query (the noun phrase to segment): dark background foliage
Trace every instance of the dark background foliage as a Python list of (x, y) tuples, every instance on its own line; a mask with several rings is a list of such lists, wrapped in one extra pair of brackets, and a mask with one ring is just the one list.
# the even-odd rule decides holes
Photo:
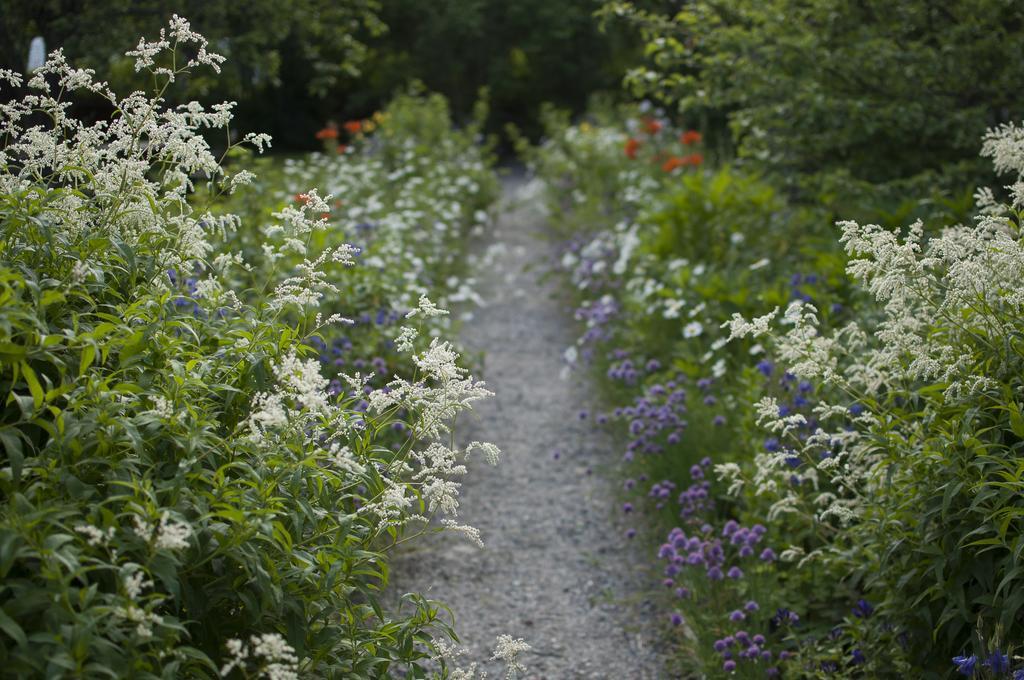
[(224, 77), (205, 76), (193, 79), (176, 96), (209, 102), (233, 100), (238, 102), (238, 128), (267, 130), (275, 138), (275, 150), (317, 148), (313, 135), (328, 119), (338, 122), (370, 115), (413, 80), (449, 97), (456, 120), (468, 120), (481, 87), (488, 87), (492, 104), (491, 131), (512, 123), (536, 136), (542, 101), (582, 111), (591, 92), (618, 89), (627, 62), (639, 52), (639, 41), (623, 30), (602, 35), (592, 17), (599, 0), (436, 0), (260, 0), (233, 2), (226, 0), (5, 0), (0, 19), (0, 67), (24, 71), (31, 38), (42, 34), (48, 51), (62, 46), (71, 62), (96, 69), (98, 76), (119, 84), (142, 86), (121, 46), (140, 35), (154, 37), (173, 12), (188, 18), (196, 31), (210, 38), (213, 49), (227, 56)]

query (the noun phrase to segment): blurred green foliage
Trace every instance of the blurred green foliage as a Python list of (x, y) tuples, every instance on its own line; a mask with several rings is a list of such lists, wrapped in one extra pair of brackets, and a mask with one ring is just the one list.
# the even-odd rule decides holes
[[(728, 143), (740, 159), (766, 167), (792, 182), (813, 176), (815, 186), (837, 175), (845, 185), (865, 181), (876, 184), (916, 177), (938, 169), (970, 182), (982, 173), (976, 158), (979, 139), (987, 127), (1024, 116), (1018, 90), (1024, 81), (1024, 53), (1019, 48), (1024, 32), (1024, 4), (1010, 0), (858, 0), (741, 0), (725, 3), (708, 0), (662, 4), (660, 9), (647, 10), (631, 2), (608, 2), (600, 15), (613, 26), (622, 20), (638, 29), (646, 41), (646, 65), (632, 70), (627, 80), (636, 95), (654, 96), (676, 107), (693, 124), (702, 126), (713, 144)], [(918, 184), (931, 187), (933, 176)]]
[[(339, 86), (358, 75), (367, 55), (367, 40), (387, 30), (379, 18), (380, 0), (253, 0), (242, 3), (219, 0), (8, 0), (0, 13), (0, 67), (24, 72), (30, 42), (36, 34), (45, 37), (47, 52), (61, 47), (74, 65), (95, 69), (98, 78), (110, 81), (116, 89), (141, 88), (149, 85), (145, 77), (134, 72), (134, 60), (124, 56), (125, 46), (136, 44), (140, 36), (155, 37), (173, 13), (188, 18), (197, 31), (209, 37), (213, 50), (227, 57), (223, 74), (206, 73), (190, 76), (174, 94), (176, 104), (195, 99), (208, 103), (229, 100), (239, 102), (236, 119), (240, 129), (264, 129), (274, 136), (277, 147), (312, 146), (312, 132), (322, 126), (325, 102), (336, 96)], [(101, 118), (109, 113), (100, 101), (90, 117)]]
[[(153, 36), (174, 12), (185, 17), (228, 59), (223, 77), (194, 76), (178, 94), (182, 101), (238, 101), (237, 119), (240, 129), (265, 129), (275, 138), (275, 148), (317, 148), (313, 135), (329, 118), (338, 122), (367, 116), (384, 107), (393, 95), (415, 80), (448, 97), (457, 121), (470, 120), (479, 89), (487, 86), (493, 99), (491, 131), (511, 122), (533, 137), (540, 132), (539, 114), (542, 101), (580, 111), (593, 91), (618, 90), (627, 65), (640, 56), (640, 42), (623, 31), (600, 32), (592, 16), (600, 0), (437, 0), (256, 0), (242, 3), (219, 0), (7, 0), (0, 16), (0, 67), (23, 71), (32, 37), (44, 36), (48, 51), (62, 46), (72, 63), (95, 69), (99, 78), (111, 80), (116, 87), (146, 85), (120, 49), (142, 35)], [(99, 102), (94, 119), (108, 114)]]

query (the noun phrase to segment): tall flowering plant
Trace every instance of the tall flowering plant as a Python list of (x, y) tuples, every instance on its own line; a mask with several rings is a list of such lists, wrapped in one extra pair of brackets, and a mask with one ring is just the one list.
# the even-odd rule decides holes
[[(26, 94), (0, 110), (0, 380), (7, 395), (0, 419), (0, 634), (6, 671), (24, 677), (213, 677), (381, 676), (396, 664), (423, 678), (431, 657), (447, 672), (443, 639), (452, 634), (438, 604), (411, 594), (400, 612), (385, 609), (379, 597), (388, 580), (387, 551), (434, 518), (478, 541), (475, 529), (457, 524), (458, 479), (472, 451), (496, 463), (498, 450), (486, 442), (455, 448), (448, 430), (456, 415), (490, 393), (458, 364), (458, 353), (443, 339), (416, 340), (443, 311), (422, 295), (406, 308), (393, 329), (395, 350), (406, 355), (409, 375), (374, 386), (360, 373), (332, 375), (349, 389), (336, 389), (315, 352), (325, 336), (353, 321), (320, 308), (340, 293), (345, 269), (358, 268), (356, 247), (324, 241), (334, 199), (307, 188), (298, 202), (277, 209), (257, 255), (228, 248), (250, 227), (215, 206), (256, 178), (251, 171), (225, 168), (203, 133), (229, 130), (232, 104), (164, 106), (166, 89), (199, 67), (218, 69), (223, 60), (178, 16), (155, 41), (143, 40), (128, 54), (155, 82), (155, 92), (119, 96), (90, 73), (70, 66), (58, 50), (24, 83)], [(113, 115), (89, 124), (71, 116), (71, 97), (82, 92), (104, 99)], [(238, 142), (261, 150), (270, 145), (268, 136), (251, 133)], [(513, 661), (524, 645), (509, 639), (503, 658)], [(265, 275), (243, 290), (234, 286), (254, 270)], [(0, 81), (21, 88), (23, 77), (5, 70)], [(399, 433), (396, 445), (384, 446), (384, 433)]]
[[(723, 465), (717, 471), (771, 515), (812, 518), (817, 539), (792, 546), (783, 554), (799, 569), (823, 568), (846, 575), (877, 603), (876, 616), (892, 634), (876, 653), (888, 658), (903, 657), (922, 667), (936, 666), (934, 651), (943, 649), (962, 674), (1009, 675), (1012, 643), (1021, 639), (1024, 590), (1020, 562), (1022, 404), (1024, 349), (1021, 344), (1024, 260), (1021, 225), (1024, 214), (1024, 132), (1012, 123), (987, 132), (981, 154), (993, 159), (996, 171), (1012, 176), (1005, 202), (988, 188), (975, 194), (979, 213), (973, 224), (953, 226), (929, 238), (918, 222), (902, 233), (852, 222), (839, 223), (849, 260), (848, 273), (875, 302), (863, 304), (854, 321), (832, 331), (822, 328), (817, 306), (797, 299), (786, 309), (781, 320), (789, 330), (774, 331), (776, 312), (748, 322), (737, 315), (728, 325), (732, 336), (771, 337), (776, 355), (795, 377), (822, 385), (812, 416), (780, 410), (780, 403), (767, 396), (758, 406), (760, 421), (784, 442), (777, 451), (757, 454), (753, 466)], [(806, 483), (789, 483), (795, 471)]]

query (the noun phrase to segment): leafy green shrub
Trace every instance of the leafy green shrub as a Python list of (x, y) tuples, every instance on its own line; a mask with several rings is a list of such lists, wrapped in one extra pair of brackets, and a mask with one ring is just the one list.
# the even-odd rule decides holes
[[(713, 145), (734, 145), (740, 157), (759, 164), (792, 181), (808, 175), (847, 173), (854, 179), (880, 183), (969, 163), (976, 158), (976, 141), (988, 126), (1024, 116), (1014, 88), (1024, 74), (1024, 58), (1015, 47), (1024, 29), (1024, 11), (1018, 3), (962, 0), (937, 4), (928, 0), (894, 3), (875, 0), (853, 3), (842, 0), (761, 0), (749, 2), (691, 2), (654, 11), (639, 10), (640, 3), (609, 1), (602, 12), (606, 19), (624, 17), (641, 29), (647, 43), (647, 64), (633, 70), (628, 79), (635, 91), (662, 97), (714, 136)], [(984, 169), (974, 164), (965, 172), (968, 186)]]
[[(222, 167), (202, 133), (228, 130), (232, 105), (163, 107), (166, 89), (201, 65), (218, 69), (222, 59), (178, 16), (156, 42), (143, 41), (129, 54), (157, 83), (156, 93), (119, 96), (56, 53), (27, 81), (29, 95), (2, 107), (0, 168), (0, 378), (6, 393), (0, 426), (0, 653), (6, 673), (23, 677), (381, 677), (396, 667), (421, 678), (451, 632), (437, 604), (409, 594), (405, 611), (386, 611), (379, 597), (388, 580), (388, 549), (409, 536), (408, 523), (444, 514), (446, 524), (475, 538), (475, 530), (455, 524), (461, 454), (475, 450), (494, 462), (497, 448), (475, 442), (459, 453), (441, 442), (454, 415), (489, 393), (457, 363), (455, 348), (439, 339), (441, 312), (422, 294), (442, 287), (413, 292), (402, 321), (376, 333), (391, 333), (399, 374), (384, 385), (358, 373), (329, 381), (327, 343), (350, 324), (332, 309), (360, 252), (329, 230), (333, 199), (309, 188), (269, 209), (273, 221), (253, 224), (215, 208), (256, 178), (248, 169)], [(113, 113), (109, 120), (86, 124), (66, 114), (71, 96), (85, 93), (105, 99)], [(416, 245), (410, 226), (383, 240)], [(263, 150), (270, 138), (250, 133), (242, 141)], [(374, 298), (372, 278), (363, 278), (363, 300)], [(5, 70), (0, 79), (17, 87), (22, 78)], [(391, 284), (404, 278), (400, 269), (382, 278)], [(403, 266), (380, 259), (380, 270)]]

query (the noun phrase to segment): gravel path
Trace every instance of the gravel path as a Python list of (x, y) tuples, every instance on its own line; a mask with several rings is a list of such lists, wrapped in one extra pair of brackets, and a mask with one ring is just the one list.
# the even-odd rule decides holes
[[(395, 592), (420, 591), (451, 606), (468, 660), (488, 659), (498, 633), (524, 638), (533, 648), (522, 659), (534, 679), (599, 678), (640, 680), (666, 677), (656, 637), (665, 629), (643, 591), (658, 580), (636, 556), (614, 514), (614, 491), (597, 470), (619, 458), (613, 443), (578, 418), (580, 407), (594, 400), (586, 384), (560, 378), (562, 352), (573, 340), (570, 317), (555, 297), (554, 282), (547, 285), (537, 280), (552, 248), (542, 235), (544, 217), (523, 197), (524, 179), (512, 176), (504, 181), (505, 206), (488, 239), (493, 242), (481, 258), (478, 290), (487, 302), (463, 328), (463, 342), (469, 350), (485, 352), (483, 377), (496, 396), (477, 406), (478, 417), (460, 422), (460, 438), (495, 442), (504, 452), (498, 468), (472, 464), (462, 492), (459, 519), (480, 529), (486, 547), (479, 549), (456, 535), (438, 534), (415, 540), (394, 563)], [(500, 677), (500, 667), (486, 664), (490, 677)]]

